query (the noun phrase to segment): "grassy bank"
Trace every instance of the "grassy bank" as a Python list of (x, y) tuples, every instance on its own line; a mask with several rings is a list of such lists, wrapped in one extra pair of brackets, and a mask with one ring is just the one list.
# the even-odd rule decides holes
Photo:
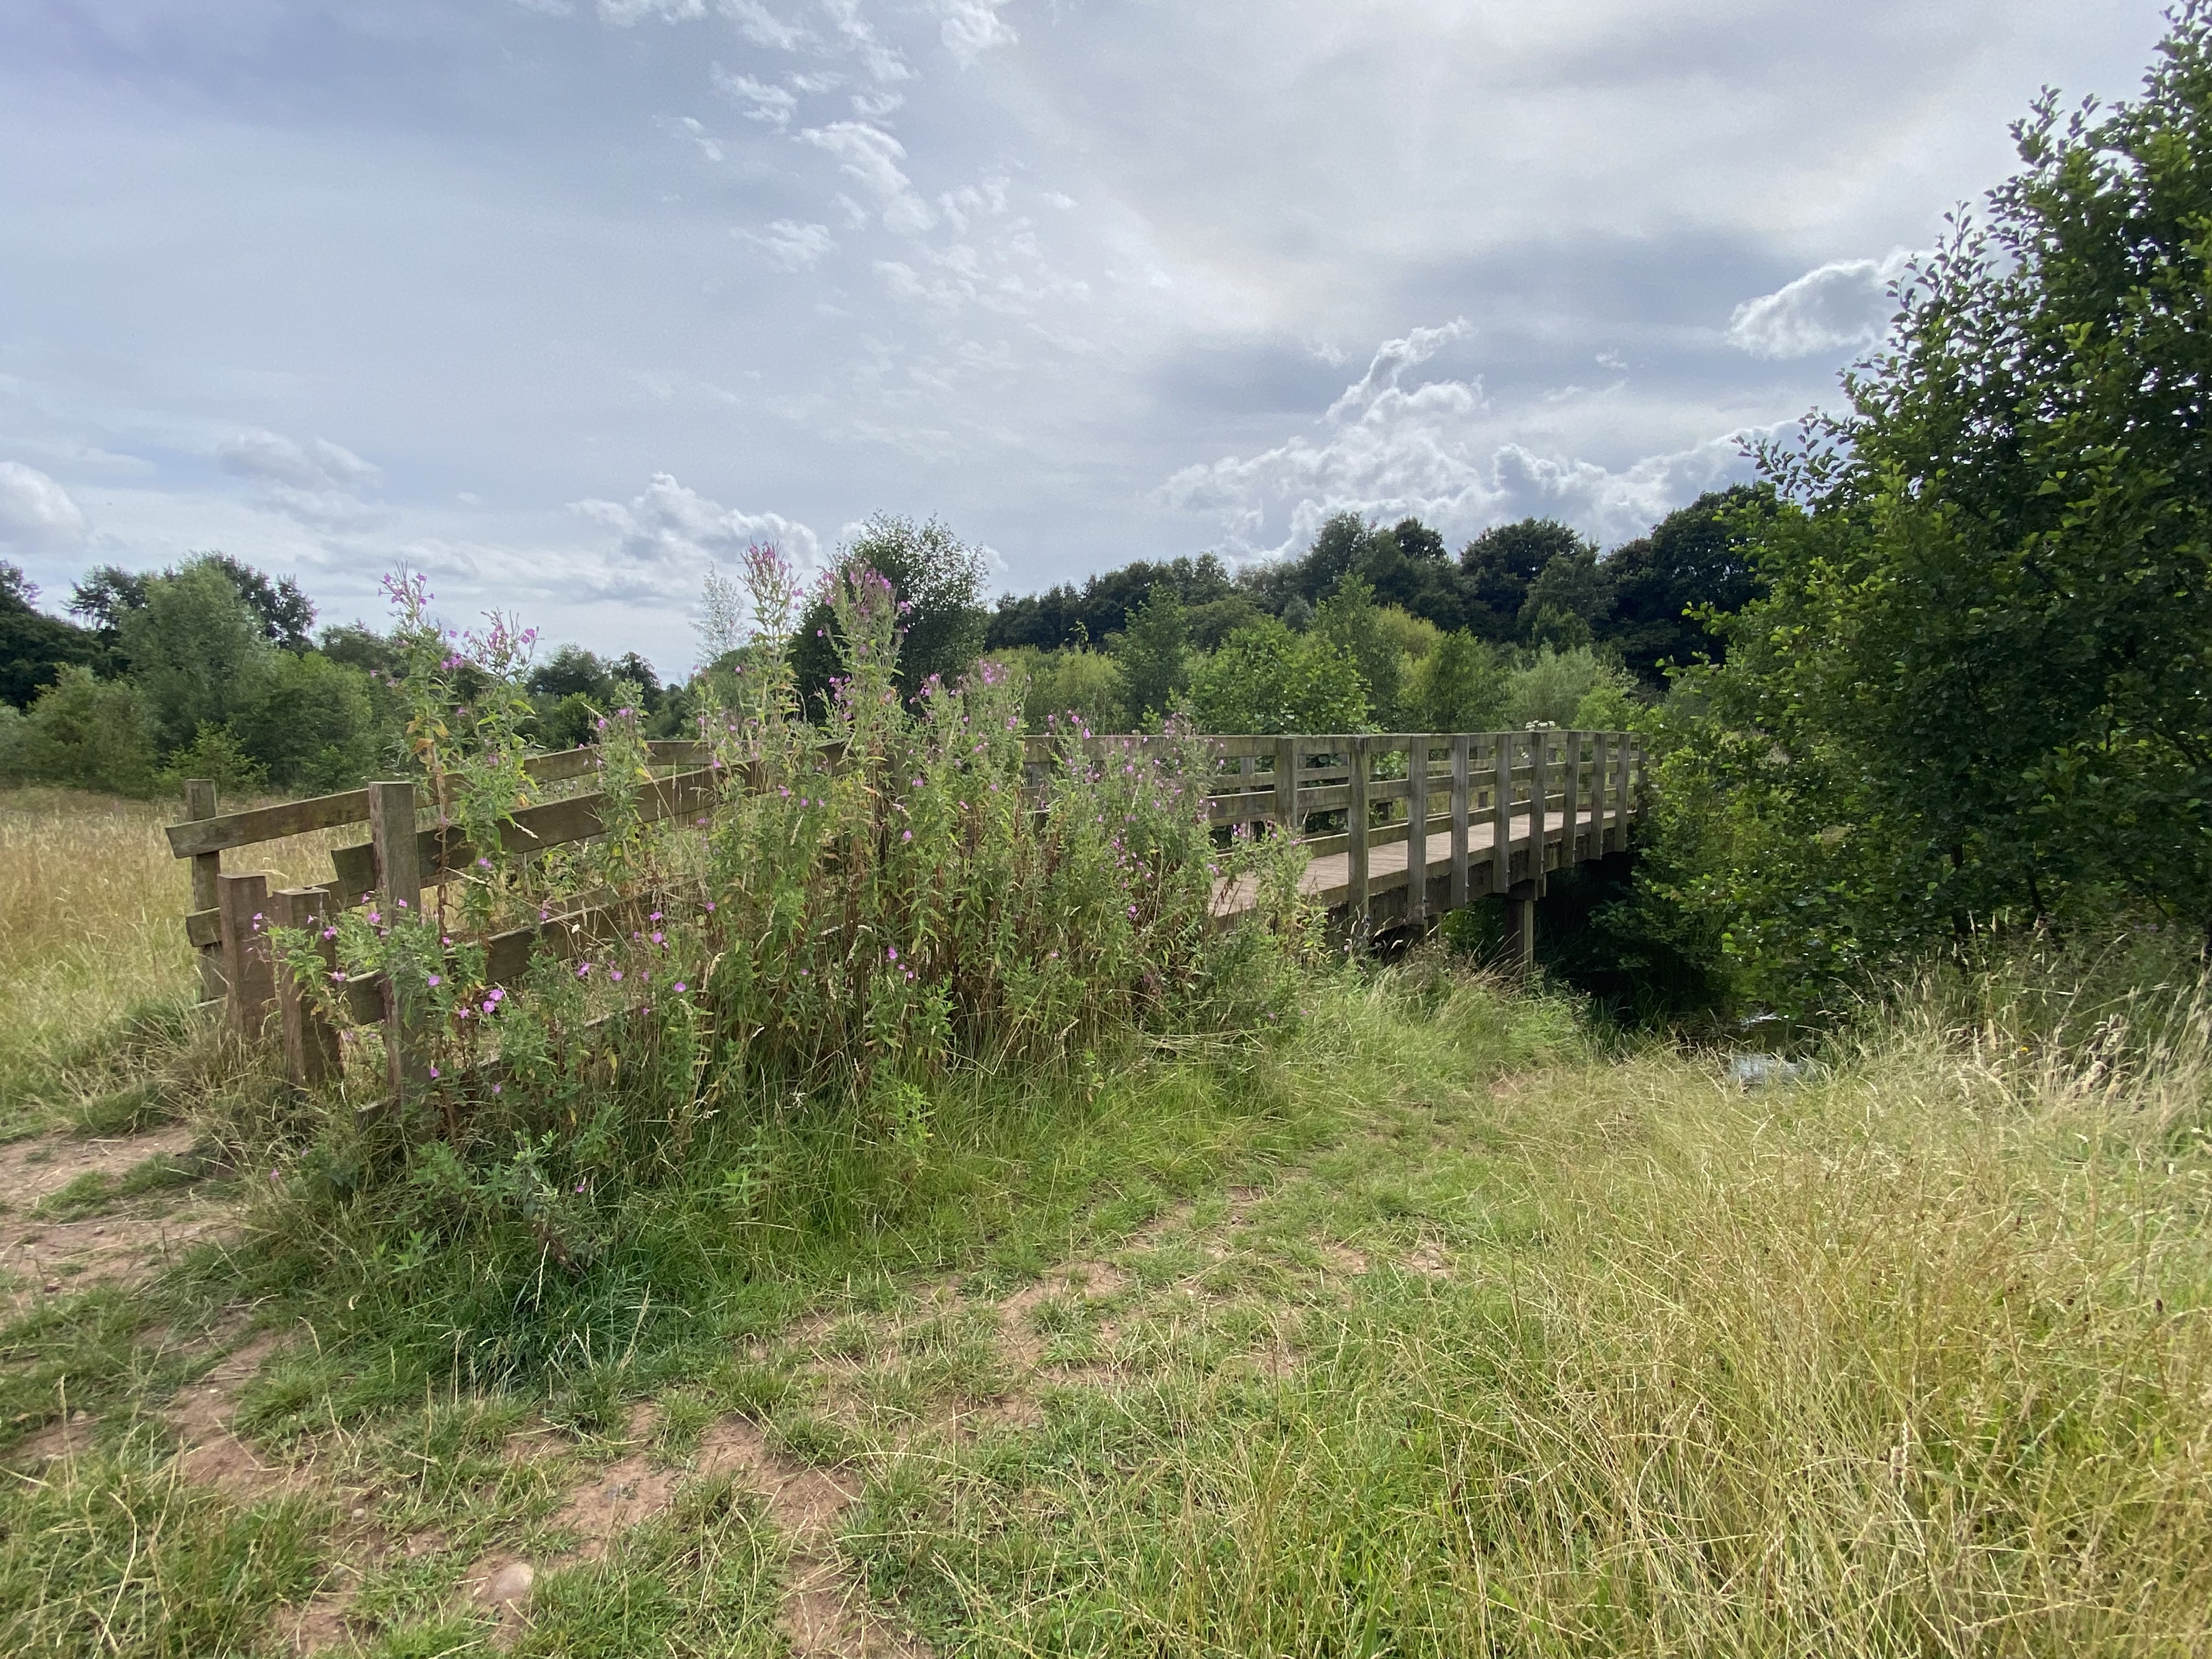
[[(565, 1269), (495, 1236), (433, 1255), (410, 1249), (400, 1198), (217, 1169), (183, 1191), (225, 1218), (166, 1271), (22, 1293), (0, 1350), (11, 1477), (0, 1502), (0, 1649), (14, 1653), (726, 1654), (2191, 1653), (2212, 1650), (2212, 1246), (2203, 1004), (2175, 992), (2097, 1000), (2051, 980), (1925, 987), (1875, 1011), (1804, 1074), (1747, 1091), (1720, 1054), (1600, 1039), (1572, 1010), (1419, 959), (1385, 974), (1316, 978), (1292, 1029), (1264, 1043), (1155, 1044), (1105, 1055), (1062, 1086), (970, 1079), (933, 1100), (927, 1135), (886, 1146), (760, 1102), (710, 1123), (684, 1170), (636, 1196), (603, 1255)], [(178, 1186), (125, 1170), (42, 1200), (47, 1234), (177, 1214)], [(206, 1059), (198, 1121), (232, 1145), (268, 1092)], [(105, 1013), (187, 971), (180, 952), (127, 989), (99, 970), (11, 984), (106, 985)], [(36, 975), (98, 893), (13, 945)], [(95, 922), (129, 933), (125, 902)]]

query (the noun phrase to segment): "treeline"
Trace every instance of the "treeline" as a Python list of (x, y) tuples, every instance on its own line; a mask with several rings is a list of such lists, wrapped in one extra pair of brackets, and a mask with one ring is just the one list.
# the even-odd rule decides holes
[[(18, 567), (0, 562), (0, 776), (142, 796), (172, 788), (184, 777), (211, 777), (224, 793), (308, 794), (343, 789), (409, 765), (403, 708), (394, 684), (401, 663), (392, 637), (358, 623), (315, 628), (315, 608), (292, 579), (272, 577), (222, 553), (205, 553), (153, 574), (100, 567), (76, 584), (66, 605), (73, 622), (38, 609), (38, 592)], [(689, 733), (693, 722), (688, 689), (663, 687), (651, 665), (635, 654), (607, 661), (574, 644), (556, 650), (529, 676), (538, 741), (553, 749), (584, 743), (599, 713), (626, 698), (644, 710), (652, 736)]]
[[(1744, 491), (1707, 496), (1607, 556), (1560, 524), (1534, 520), (1489, 530), (1452, 558), (1437, 535), (1411, 518), (1389, 528), (1340, 514), (1300, 556), (1231, 574), (1213, 555), (1122, 567), (1071, 586), (984, 605), (981, 556), (942, 525), (878, 514), (843, 553), (888, 579), (903, 605), (900, 683), (915, 696), (932, 676), (956, 679), (986, 653), (1024, 675), (1032, 730), (1068, 719), (1095, 731), (1138, 729), (1182, 714), (1209, 731), (1475, 730), (1536, 722), (1618, 727), (1662, 687), (1665, 666), (1718, 650), (1706, 621), (1753, 592), (1735, 520), (1760, 497)], [(392, 638), (358, 623), (316, 628), (315, 608), (295, 581), (211, 552), (152, 574), (97, 568), (72, 588), (65, 619), (46, 613), (21, 569), (0, 564), (0, 775), (142, 795), (204, 775), (227, 793), (337, 791), (408, 764)], [(636, 653), (607, 660), (574, 643), (556, 648), (528, 674), (536, 743), (558, 749), (586, 742), (599, 717), (618, 703), (640, 707), (652, 737), (689, 734), (707, 687), (726, 693), (746, 654), (729, 622), (700, 674), (670, 686)], [(815, 602), (793, 647), (800, 690), (820, 710), (836, 660), (833, 616)], [(710, 580), (707, 609), (729, 605)]]
[(1759, 591), (1747, 554), (1747, 529), (1771, 497), (1749, 487), (1706, 495), (1609, 554), (1557, 521), (1532, 519), (1490, 529), (1451, 556), (1442, 536), (1414, 517), (1385, 527), (1346, 513), (1329, 519), (1303, 555), (1232, 573), (1213, 555), (1156, 563), (1139, 562), (1038, 594), (1000, 598), (983, 632), (986, 647), (1029, 674), (1032, 723), (1072, 710), (1095, 731), (1139, 726), (1186, 710), (1205, 731), (1264, 732), (1380, 729), (1479, 730), (1539, 722), (1613, 726), (1664, 688), (1669, 667), (1717, 656), (1725, 648), (1709, 624)]

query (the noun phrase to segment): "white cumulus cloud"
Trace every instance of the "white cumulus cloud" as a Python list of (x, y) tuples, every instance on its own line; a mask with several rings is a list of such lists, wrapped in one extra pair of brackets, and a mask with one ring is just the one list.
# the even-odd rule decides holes
[(60, 483), (46, 473), (18, 462), (0, 462), (0, 548), (24, 554), (58, 554), (78, 551), (90, 538), (90, 525), (84, 514)]
[(257, 484), (271, 502), (299, 521), (324, 530), (360, 526), (380, 515), (364, 498), (383, 477), (379, 468), (343, 447), (319, 437), (303, 444), (269, 430), (242, 433), (218, 447), (215, 457), (222, 471)]
[(763, 82), (748, 75), (727, 71), (717, 62), (709, 69), (715, 90), (737, 103), (750, 106), (744, 112), (748, 118), (781, 127), (787, 125), (797, 106), (797, 94), (788, 88)]
[(825, 224), (785, 220), (774, 221), (763, 231), (740, 230), (735, 234), (781, 268), (791, 270), (811, 269), (837, 246)]
[(753, 542), (774, 543), (802, 570), (821, 564), (821, 539), (811, 527), (773, 513), (751, 514), (723, 507), (665, 472), (653, 474), (644, 492), (626, 504), (591, 498), (573, 503), (569, 511), (612, 533), (608, 561), (583, 574), (589, 590), (602, 599), (632, 602), (677, 599), (697, 592), (710, 564), (732, 565)]
[(896, 138), (879, 128), (862, 121), (841, 121), (803, 131), (801, 139), (836, 156), (842, 172), (857, 181), (876, 198), (885, 228), (901, 234), (917, 235), (933, 227), (935, 216), (915, 191), (901, 166), (908, 153)]
[(1451, 537), (1471, 535), (1487, 525), (1531, 515), (1557, 517), (1605, 541), (1624, 539), (1726, 477), (1738, 467), (1739, 444), (1730, 434), (1613, 470), (1582, 459), (1540, 452), (1510, 437), (1477, 379), (1443, 379), (1407, 386), (1408, 373), (1473, 332), (1464, 319), (1383, 342), (1364, 374), (1328, 407), (1313, 435), (1297, 434), (1263, 453), (1187, 467), (1170, 477), (1157, 493), (1164, 504), (1212, 517), (1224, 531), (1224, 550), (1237, 557), (1280, 555), (1304, 547), (1328, 517), (1347, 510), (1371, 519), (1414, 514)]
[(1800, 276), (1778, 290), (1738, 305), (1730, 319), (1727, 337), (1731, 344), (1754, 356), (1772, 359), (1797, 358), (1867, 343), (1880, 337), (1895, 309), (1887, 290), (1903, 274), (1913, 255), (1899, 249), (1881, 260), (1865, 258), (1830, 261)]
[(941, 40), (956, 61), (964, 68), (969, 66), (985, 52), (1016, 42), (1018, 37), (1014, 30), (998, 14), (1010, 0), (939, 0)]
[(627, 27), (650, 18), (672, 22), (696, 20), (704, 15), (703, 0), (598, 0), (598, 14), (603, 21), (618, 27)]

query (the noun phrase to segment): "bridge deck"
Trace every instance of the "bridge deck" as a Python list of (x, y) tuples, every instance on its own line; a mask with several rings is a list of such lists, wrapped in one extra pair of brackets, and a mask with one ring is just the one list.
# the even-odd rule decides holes
[[(1301, 878), (1301, 894), (1328, 908), (1347, 903), (1350, 892), (1350, 854), (1340, 851), (1312, 859)], [(1401, 840), (1370, 848), (1368, 887), (1370, 896), (1406, 886), (1408, 881), (1408, 842)], [(1494, 823), (1486, 820), (1468, 824), (1469, 899), (1488, 896), (1492, 890)], [(1250, 877), (1217, 884), (1214, 912), (1224, 918), (1252, 908), (1256, 898), (1256, 884)], [(1427, 878), (1433, 882), (1449, 876), (1453, 842), (1450, 831), (1431, 831), (1427, 839), (1425, 857)], [(1530, 816), (1523, 812), (1511, 819), (1507, 851), (1524, 875), (1530, 842)], [(1575, 814), (1581, 860), (1600, 857), (1600, 819), (1590, 811)], [(1566, 816), (1555, 811), (1546, 815), (1546, 848), (1557, 850), (1559, 865), (1577, 861), (1566, 845)]]

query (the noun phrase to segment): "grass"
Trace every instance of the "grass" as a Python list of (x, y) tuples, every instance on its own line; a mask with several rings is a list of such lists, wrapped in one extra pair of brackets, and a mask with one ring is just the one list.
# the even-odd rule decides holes
[[(183, 1015), (194, 995), (191, 951), (182, 929), (191, 896), (188, 866), (171, 854), (160, 828), (182, 817), (174, 803), (135, 801), (41, 787), (0, 787), (0, 1004), (9, 1014), (0, 1024), (0, 1137), (21, 1134), (63, 1117), (100, 1133), (126, 1133), (175, 1111), (159, 1076), (162, 1064), (185, 1043)], [(328, 848), (359, 834), (325, 830), (255, 848), (252, 864), (278, 878), (271, 886), (329, 879)]]
[[(1316, 980), (1297, 1030), (1270, 1043), (1108, 1055), (1088, 1081), (974, 1080), (940, 1094), (925, 1145), (874, 1148), (801, 1111), (717, 1121), (678, 1176), (633, 1195), (603, 1256), (563, 1274), (493, 1234), (410, 1261), (388, 1200), (255, 1182), (231, 1243), (149, 1284), (58, 1297), (0, 1334), (0, 1399), (21, 1434), (87, 1405), (79, 1451), (11, 1477), (0, 1498), (0, 1651), (283, 1654), (303, 1621), (341, 1650), (397, 1655), (784, 1652), (795, 1587), (822, 1571), (939, 1654), (1224, 1655), (2208, 1653), (2212, 1648), (2212, 1181), (2203, 994), (2087, 994), (2078, 981), (1911, 988), (1790, 1082), (1745, 1091), (1718, 1053), (1601, 1039), (1560, 1001), (1520, 995), (1422, 956), (1389, 974)], [(234, 1492), (191, 1480), (176, 1453), (178, 1401), (254, 1322), (282, 1343), (242, 1395), (236, 1425), (300, 1490)], [(502, 1624), (461, 1590), (482, 1563), (510, 1554), (540, 1564), (526, 1618)], [(53, 1202), (58, 1215), (164, 1202), (187, 1170), (161, 1165)], [(666, 1504), (593, 1542), (575, 1494), (659, 1481)], [(222, 1134), (259, 1096), (212, 1064), (198, 1110)], [(802, 1478), (836, 1483), (852, 1500), (811, 1522), (789, 1500)], [(715, 1462), (733, 1423), (763, 1437), (752, 1462)], [(110, 1018), (164, 985), (104, 991)]]

